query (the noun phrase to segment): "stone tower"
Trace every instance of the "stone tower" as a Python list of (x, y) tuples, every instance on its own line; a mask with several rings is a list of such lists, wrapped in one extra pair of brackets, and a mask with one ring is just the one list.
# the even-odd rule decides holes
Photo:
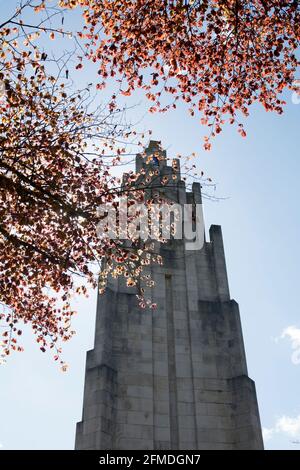
[[(209, 241), (205, 241), (202, 250), (186, 251), (184, 240), (173, 240), (159, 247), (163, 260), (163, 266), (153, 265), (151, 269), (155, 285), (152, 290), (153, 301), (158, 303), (157, 310), (139, 309), (134, 291), (126, 287), (121, 280), (110, 282), (105, 294), (98, 298), (95, 340), (95, 347), (87, 355), (83, 410), (83, 420), (77, 424), (76, 439), (76, 449), (141, 449), (146, 450), (217, 449), (263, 449), (260, 421), (254, 382), (248, 376), (238, 304), (230, 298), (222, 238), (221, 227), (213, 225), (209, 231)], [(180, 203), (201, 203), (201, 191), (199, 183), (193, 183), (192, 192), (186, 191), (185, 184), (180, 178), (180, 168), (172, 187), (165, 189), (166, 195), (171, 199)], [(159, 169), (162, 176), (172, 173), (172, 167), (167, 165), (165, 152), (161, 152), (157, 142), (151, 141), (146, 151), (148, 155), (160, 150), (162, 158), (153, 162)], [(144, 159), (137, 155), (136, 164), (138, 171), (144, 164)]]

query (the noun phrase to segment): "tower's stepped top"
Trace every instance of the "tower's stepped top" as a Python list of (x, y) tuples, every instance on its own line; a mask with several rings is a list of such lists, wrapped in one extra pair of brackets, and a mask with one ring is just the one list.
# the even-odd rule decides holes
[[(160, 189), (163, 194), (173, 200), (182, 204), (187, 203), (202, 204), (201, 189), (201, 185), (197, 182), (193, 182), (191, 186), (192, 191), (187, 191), (185, 182), (182, 178), (180, 160), (179, 158), (175, 158), (168, 160), (166, 150), (162, 149), (161, 141), (151, 140), (143, 153), (136, 154), (136, 173), (140, 173), (143, 169), (146, 175), (153, 171), (159, 170), (158, 178), (154, 178), (154, 182), (149, 183), (149, 187), (155, 187), (155, 189)], [(126, 174), (124, 179), (126, 181)]]

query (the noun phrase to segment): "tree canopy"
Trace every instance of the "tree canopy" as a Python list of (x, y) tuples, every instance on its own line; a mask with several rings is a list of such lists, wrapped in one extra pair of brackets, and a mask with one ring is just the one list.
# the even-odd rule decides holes
[[(100, 274), (100, 288), (104, 287), (108, 275), (125, 276), (129, 285), (142, 284), (151, 286), (151, 279), (143, 273), (143, 266), (160, 260), (150, 247), (135, 239), (130, 246), (97, 234), (97, 207), (102, 204), (115, 205), (122, 192), (133, 193), (135, 198), (143, 198), (145, 188), (157, 175), (151, 171), (143, 176), (146, 183), (140, 188), (140, 176), (130, 170), (125, 187), (120, 178), (133, 144), (140, 148), (144, 140), (126, 121), (116, 93), (106, 105), (101, 100), (101, 90), (110, 80), (116, 83), (122, 96), (128, 96), (136, 89), (142, 89), (150, 103), (149, 112), (167, 112), (181, 100), (187, 103), (190, 113), (198, 117), (210, 129), (203, 146), (209, 151), (211, 144), (210, 138), (221, 132), (226, 121), (236, 125), (242, 136), (246, 135), (241, 118), (248, 115), (251, 104), (259, 101), (267, 111), (282, 113), (284, 102), (282, 94), (285, 88), (295, 89), (295, 77), (299, 63), (296, 55), (300, 36), (299, 1), (235, 0), (172, 1), (160, 0), (58, 0), (56, 5), (47, 0), (39, 1), (25, 0), (0, 26), (0, 301), (2, 308), (0, 319), (4, 324), (3, 358), (13, 349), (22, 349), (17, 340), (22, 332), (21, 323), (31, 323), (42, 352), (49, 346), (55, 350), (55, 359), (61, 361), (59, 339), (68, 340), (73, 335), (72, 322), (71, 295), (75, 292), (86, 293), (87, 283), (95, 288)], [(80, 91), (71, 79), (72, 67), (80, 70), (89, 60), (97, 64), (98, 74), (91, 80), (96, 84), (97, 94), (93, 96), (92, 83)], [(73, 54), (66, 52), (59, 56), (44, 47), (42, 39), (70, 36), (78, 49)], [(64, 30), (64, 21), (70, 9), (81, 8), (84, 22), (78, 31)], [(144, 291), (141, 287), (138, 293), (141, 304), (151, 306), (144, 296)], [(103, 272), (102, 258), (108, 261)], [(31, 21), (24, 19), (29, 10)]]
[[(151, 102), (150, 112), (164, 112), (175, 106), (178, 99), (187, 102), (192, 115), (199, 111), (201, 115), (201, 123), (209, 126), (210, 132), (206, 139), (205, 148), (210, 150), (210, 138), (220, 133), (225, 122), (236, 123), (241, 136), (246, 136), (241, 117), (248, 116), (250, 104), (260, 102), (267, 111), (282, 113), (284, 102), (281, 93), (287, 87), (293, 89), (296, 71), (299, 64), (296, 54), (300, 37), (300, 10), (298, 1), (290, 0), (137, 0), (96, 1), (92, 0), (62, 0), (58, 3), (63, 7), (72, 9), (77, 6), (82, 8), (85, 25), (78, 34), (85, 42), (87, 58), (99, 64), (99, 75), (103, 84), (114, 76), (122, 81), (122, 94), (128, 96), (137, 88), (142, 88)], [(166, 95), (171, 95), (171, 99), (166, 99)]]

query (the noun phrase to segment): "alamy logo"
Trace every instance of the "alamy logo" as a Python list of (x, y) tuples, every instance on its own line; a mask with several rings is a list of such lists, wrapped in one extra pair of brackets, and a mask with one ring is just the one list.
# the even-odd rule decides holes
[(137, 203), (122, 196), (116, 208), (109, 205), (102, 205), (97, 208), (97, 216), (101, 219), (97, 227), (97, 233), (100, 238), (104, 238), (126, 240), (135, 240), (140, 239), (144, 241), (150, 240), (163, 241), (173, 239), (184, 239), (186, 250), (199, 250), (203, 247), (204, 241), (204, 224), (203, 213), (201, 204), (187, 204), (181, 205), (176, 203), (160, 204), (149, 204)]
[(297, 105), (300, 104), (300, 80), (298, 79), (296, 79), (293, 83), (293, 84), (296, 89), (293, 93), (292, 96), (292, 103)]
[(6, 94), (6, 89), (4, 81), (0, 80), (0, 103), (3, 100)]

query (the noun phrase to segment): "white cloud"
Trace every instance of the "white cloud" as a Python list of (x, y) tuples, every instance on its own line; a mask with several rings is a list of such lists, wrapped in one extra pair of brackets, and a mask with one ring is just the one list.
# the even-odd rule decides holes
[(300, 415), (295, 417), (291, 417), (284, 415), (277, 419), (273, 428), (263, 428), (263, 437), (265, 442), (273, 438), (275, 434), (284, 434), (291, 438), (300, 438)]
[(300, 415), (294, 418), (287, 416), (284, 415), (276, 421), (276, 431), (285, 433), (288, 435), (292, 437), (299, 437), (300, 435)]
[(287, 337), (291, 342), (291, 346), (294, 351), (291, 356), (291, 360), (293, 364), (297, 365), (300, 364), (300, 328), (298, 328), (294, 326), (289, 326), (283, 330), (281, 334), (281, 338), (285, 338)]
[(270, 428), (264, 428), (262, 429), (263, 437), (263, 438), (265, 442), (271, 439), (272, 439), (274, 433), (274, 429)]

